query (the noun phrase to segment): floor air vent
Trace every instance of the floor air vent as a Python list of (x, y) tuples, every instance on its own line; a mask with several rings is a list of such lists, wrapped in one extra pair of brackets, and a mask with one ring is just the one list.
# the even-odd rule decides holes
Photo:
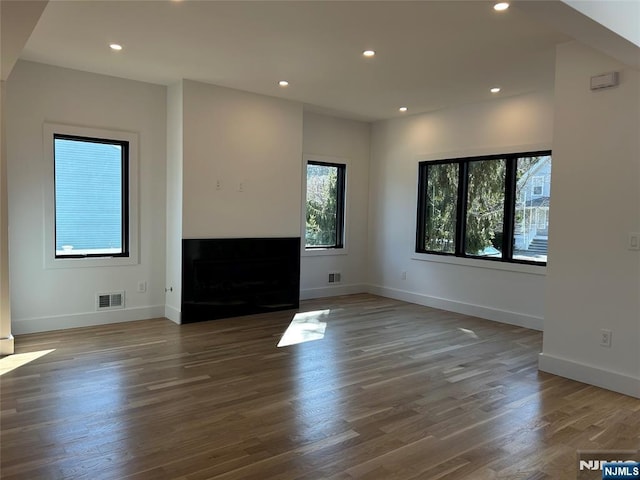
[(97, 310), (114, 309), (120, 309), (124, 308), (124, 291), (120, 292), (104, 293), (98, 293), (96, 297), (97, 303)]

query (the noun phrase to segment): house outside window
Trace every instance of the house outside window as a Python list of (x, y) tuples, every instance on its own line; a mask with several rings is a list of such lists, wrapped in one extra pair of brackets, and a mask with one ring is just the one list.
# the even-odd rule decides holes
[(129, 252), (128, 217), (129, 205), (128, 184), (128, 171), (129, 143), (125, 141), (93, 138), (54, 134), (55, 207), (55, 257), (128, 256)]
[(543, 151), (420, 162), (419, 169), (418, 215), (416, 238), (416, 252), (486, 259), (496, 261), (519, 263), (546, 264), (547, 254), (549, 198), (551, 175), (551, 151)]
[(543, 192), (544, 182), (544, 177), (540, 176), (534, 176), (532, 180), (532, 188), (533, 190), (532, 195), (535, 196), (542, 196)]
[(345, 192), (346, 180), (346, 164), (308, 160), (306, 164), (305, 231), (305, 249), (340, 249), (344, 247)]
[(525, 157), (519, 160), (518, 166), (516, 191), (518, 200), (515, 207), (514, 234), (514, 259), (533, 262), (547, 262), (548, 236), (552, 162), (551, 153), (535, 157)]

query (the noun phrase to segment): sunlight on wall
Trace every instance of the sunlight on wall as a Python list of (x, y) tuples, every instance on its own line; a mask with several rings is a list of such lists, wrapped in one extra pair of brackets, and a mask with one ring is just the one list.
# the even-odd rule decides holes
[(277, 347), (282, 347), (317, 340), (323, 339), (326, 327), (326, 322), (321, 322), (320, 319), (330, 314), (330, 309), (325, 310), (297, 313), (282, 337)]
[(56, 350), (52, 349), (50, 350), (46, 350), (10, 355), (0, 359), (0, 376), (4, 374), (12, 371), (19, 367), (31, 362)]

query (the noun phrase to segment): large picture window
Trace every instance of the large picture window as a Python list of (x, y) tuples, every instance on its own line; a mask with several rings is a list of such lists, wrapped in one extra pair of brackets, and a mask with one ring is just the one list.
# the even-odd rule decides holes
[(308, 161), (306, 168), (306, 203), (305, 249), (343, 248), (344, 244), (345, 179), (347, 165), (315, 161)]
[(419, 163), (419, 183), (416, 252), (477, 258), (520, 263), (546, 264), (551, 172), (551, 151), (541, 151), (515, 154), (484, 156), (423, 162)]

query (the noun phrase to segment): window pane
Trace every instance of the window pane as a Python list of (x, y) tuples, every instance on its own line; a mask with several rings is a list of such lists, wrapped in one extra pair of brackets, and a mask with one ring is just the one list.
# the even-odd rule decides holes
[(446, 253), (455, 253), (455, 245), (457, 210), (458, 180), (459, 165), (455, 163), (448, 164), (435, 164), (427, 166), (426, 203), (425, 236), (425, 250)]
[(341, 201), (343, 194), (339, 190), (344, 188), (343, 178), (344, 172), (344, 166), (323, 165), (308, 163), (307, 170), (306, 215), (305, 243), (306, 247), (337, 247), (342, 245), (342, 213), (340, 209), (344, 208)]
[(517, 177), (514, 228), (514, 259), (532, 261), (547, 262), (547, 254), (551, 170), (551, 156), (536, 156), (517, 158)]
[(64, 138), (54, 138), (55, 184), (55, 247), (57, 256), (103, 254), (123, 254), (123, 194), (122, 187), (123, 145), (118, 143), (102, 143)]
[(486, 160), (484, 161), (473, 161), (468, 163), (468, 195), (465, 240), (465, 253), (469, 255), (502, 258), (502, 248), (505, 190), (506, 160)]

